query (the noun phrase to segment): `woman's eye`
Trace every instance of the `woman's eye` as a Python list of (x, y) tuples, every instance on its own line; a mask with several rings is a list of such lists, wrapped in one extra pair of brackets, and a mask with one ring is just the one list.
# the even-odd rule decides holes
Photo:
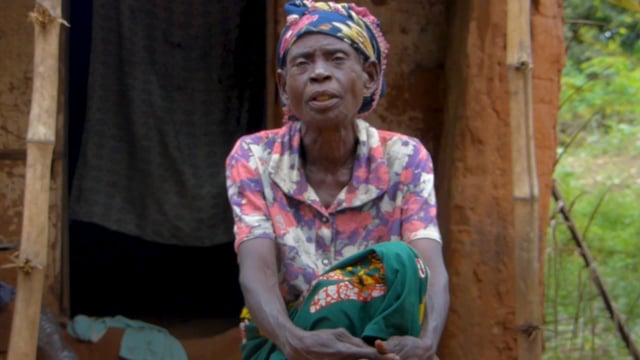
[(294, 66), (297, 67), (304, 66), (308, 64), (308, 61), (304, 60), (298, 60), (294, 62)]
[(342, 62), (346, 60), (346, 57), (341, 55), (337, 55), (339, 56), (334, 56), (333, 59), (334, 62)]

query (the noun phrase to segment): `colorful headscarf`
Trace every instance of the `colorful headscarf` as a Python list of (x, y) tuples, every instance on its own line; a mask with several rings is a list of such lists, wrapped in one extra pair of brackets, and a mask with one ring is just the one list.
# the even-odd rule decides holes
[(358, 113), (362, 115), (372, 111), (385, 90), (384, 72), (386, 65), (386, 57), (389, 45), (385, 40), (380, 29), (380, 23), (366, 8), (358, 6), (352, 3), (316, 2), (309, 0), (292, 0), (284, 6), (287, 17), (287, 23), (281, 33), (277, 49), (277, 63), (280, 69), (285, 68), (287, 52), (295, 41), (304, 34), (318, 33), (333, 36), (348, 43), (367, 60), (375, 59), (380, 67), (378, 85), (373, 95), (364, 98)]

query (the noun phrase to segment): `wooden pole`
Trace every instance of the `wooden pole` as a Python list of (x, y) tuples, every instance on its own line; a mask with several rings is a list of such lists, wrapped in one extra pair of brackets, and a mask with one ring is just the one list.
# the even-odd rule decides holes
[(607, 290), (597, 268), (596, 263), (586, 243), (577, 228), (568, 208), (555, 183), (553, 184), (553, 196), (557, 204), (558, 211), (562, 216), (573, 239), (576, 245), (580, 250), (581, 255), (589, 272), (590, 277), (597, 289), (604, 302), (604, 304), (631, 356), (635, 360), (640, 360), (640, 350), (634, 341), (631, 333), (627, 327), (620, 313), (618, 312), (614, 302)]
[(540, 266), (539, 261), (539, 208), (538, 201), (539, 195), (537, 174), (535, 162), (535, 151), (533, 123), (531, 71), (532, 67), (530, 9), (530, 0), (507, 0), (507, 37), (506, 56), (510, 95), (510, 115), (511, 135), (514, 217), (515, 253), (515, 293), (517, 341), (518, 360), (537, 360), (541, 358), (542, 350), (542, 335), (541, 331), (542, 315), (541, 289), (539, 283)]
[(37, 0), (29, 19), (34, 23), (35, 35), (33, 85), (26, 148), (27, 152), (22, 230), (19, 254), (16, 261), (18, 269), (17, 292), (9, 345), (8, 360), (31, 360), (36, 359), (40, 312), (42, 303), (48, 245), (49, 213), (52, 153), (54, 148), (58, 97), (59, 55), (59, 44), (61, 0)]

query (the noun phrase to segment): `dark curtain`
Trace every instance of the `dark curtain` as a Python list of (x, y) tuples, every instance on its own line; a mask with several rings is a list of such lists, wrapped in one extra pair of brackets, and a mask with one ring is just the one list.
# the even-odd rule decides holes
[(94, 0), (70, 2), (68, 110), (69, 177), (71, 186), (70, 217), (71, 313), (88, 313), (94, 315), (191, 315), (236, 316), (242, 301), (237, 281), (237, 264), (232, 245), (232, 221), (224, 184), (224, 160), (238, 136), (259, 130), (264, 126), (264, 47), (265, 9), (246, 0), (234, 2), (216, 1), (147, 2)]

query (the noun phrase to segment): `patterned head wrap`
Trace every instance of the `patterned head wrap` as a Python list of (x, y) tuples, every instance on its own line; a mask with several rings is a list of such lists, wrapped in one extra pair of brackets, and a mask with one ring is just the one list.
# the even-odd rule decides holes
[(370, 112), (375, 106), (385, 90), (384, 72), (386, 65), (386, 57), (389, 45), (385, 40), (380, 29), (380, 23), (366, 8), (358, 6), (352, 3), (316, 2), (312, 0), (292, 0), (284, 6), (287, 17), (287, 23), (281, 33), (277, 49), (277, 64), (281, 70), (285, 67), (288, 50), (299, 37), (306, 34), (318, 33), (332, 36), (344, 41), (350, 45), (367, 60), (376, 60), (380, 67), (379, 79), (375, 92), (370, 96), (365, 97), (358, 114), (364, 115)]

